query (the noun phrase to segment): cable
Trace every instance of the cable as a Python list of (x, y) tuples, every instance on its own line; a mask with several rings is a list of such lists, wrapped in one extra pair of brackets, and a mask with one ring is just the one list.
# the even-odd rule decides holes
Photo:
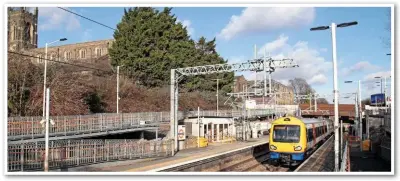
[(91, 19), (83, 16), (71, 11), (61, 7), (58, 7), (58, 8), (70, 13), (83, 18), (98, 24), (100, 25), (116, 31), (119, 31), (116, 29), (111, 27), (104, 24)]
[[(109, 73), (115, 73), (111, 71), (108, 71), (104, 70), (91, 67), (84, 66), (70, 63), (65, 62), (61, 61), (54, 60), (43, 58), (41, 59), (51, 61), (53, 62), (65, 64), (78, 67), (90, 69), (104, 72)], [(40, 57), (25, 54), (19, 53), (18, 52), (8, 51), (8, 53), (10, 53), (15, 54), (27, 57), (35, 58), (39, 58)]]

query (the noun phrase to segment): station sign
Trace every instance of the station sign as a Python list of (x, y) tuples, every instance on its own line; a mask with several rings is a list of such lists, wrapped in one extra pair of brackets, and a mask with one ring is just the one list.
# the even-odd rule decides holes
[(386, 101), (385, 94), (374, 94), (372, 95), (371, 96), (371, 105), (378, 106), (385, 106)]
[(185, 125), (178, 125), (178, 140), (185, 140), (186, 136)]

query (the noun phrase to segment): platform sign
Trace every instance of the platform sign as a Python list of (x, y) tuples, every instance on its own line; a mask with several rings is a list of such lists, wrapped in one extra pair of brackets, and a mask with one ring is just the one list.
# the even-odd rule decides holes
[(185, 140), (186, 136), (185, 129), (185, 125), (178, 125), (178, 140)]
[(385, 98), (385, 94), (375, 94), (371, 95), (371, 105), (380, 106), (384, 106), (386, 101)]

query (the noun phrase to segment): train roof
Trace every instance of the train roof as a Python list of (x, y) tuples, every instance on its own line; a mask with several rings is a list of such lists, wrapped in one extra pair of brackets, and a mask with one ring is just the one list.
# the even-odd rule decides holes
[(291, 116), (286, 116), (288, 117), (282, 117), (277, 119), (272, 122), (275, 123), (281, 123), (285, 120), (284, 119), (288, 118), (292, 121), (297, 122), (302, 122), (304, 124), (309, 124), (318, 123), (327, 122), (331, 121), (327, 119), (315, 118), (303, 118)]
[(325, 120), (313, 118), (303, 118), (299, 120), (303, 121), (305, 124), (318, 123), (322, 122)]

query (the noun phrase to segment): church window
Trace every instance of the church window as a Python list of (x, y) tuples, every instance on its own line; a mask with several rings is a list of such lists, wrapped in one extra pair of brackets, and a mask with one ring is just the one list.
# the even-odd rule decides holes
[(84, 59), (85, 57), (86, 59), (86, 50), (81, 50), (80, 53), (80, 58)]
[(96, 53), (97, 57), (103, 56), (102, 55), (102, 49), (100, 48), (96, 48)]

